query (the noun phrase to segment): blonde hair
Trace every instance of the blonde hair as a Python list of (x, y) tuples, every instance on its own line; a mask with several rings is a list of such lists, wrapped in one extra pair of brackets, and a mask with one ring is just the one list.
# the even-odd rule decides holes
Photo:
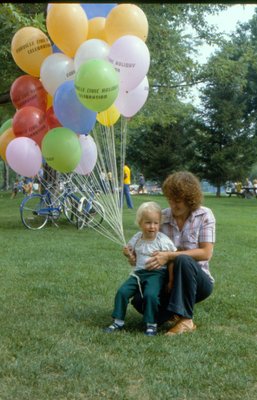
[(160, 205), (155, 202), (151, 201), (147, 202), (145, 202), (141, 204), (137, 210), (136, 217), (136, 224), (139, 225), (143, 218), (145, 213), (150, 212), (155, 212), (159, 214), (160, 216), (160, 222), (162, 218), (162, 211)]

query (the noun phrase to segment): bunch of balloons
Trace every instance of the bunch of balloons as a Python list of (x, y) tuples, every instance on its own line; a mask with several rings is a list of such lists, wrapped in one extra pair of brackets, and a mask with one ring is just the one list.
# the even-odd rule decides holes
[(16, 111), (12, 119), (3, 124), (0, 130), (0, 155), (16, 173), (26, 176), (35, 176), (44, 162), (57, 171), (68, 173), (74, 171), (83, 175), (89, 174), (95, 166), (97, 157), (97, 148), (90, 134), (96, 123), (109, 127), (115, 124), (121, 116), (131, 118), (142, 108), (148, 98), (149, 86), (147, 75), (150, 65), (150, 56), (146, 41), (148, 34), (148, 22), (144, 13), (138, 6), (131, 4), (107, 4), (49, 3), (47, 7), (46, 25), (47, 35), (36, 27), (24, 27), (16, 32), (11, 41), (11, 54), (18, 67), (25, 73), (16, 79), (11, 86), (10, 97)]

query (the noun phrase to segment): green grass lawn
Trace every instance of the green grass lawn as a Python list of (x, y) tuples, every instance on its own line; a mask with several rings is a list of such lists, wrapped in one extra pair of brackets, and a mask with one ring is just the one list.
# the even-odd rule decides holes
[[(22, 225), (19, 214), (20, 193), (15, 200), (10, 200), (10, 193), (0, 192), (0, 230), (1, 238), (0, 295), (1, 299), (0, 318), (0, 400), (92, 400), (98, 399), (119, 400), (253, 400), (257, 399), (257, 348), (256, 333), (257, 321), (256, 276), (257, 254), (256, 248), (257, 228), (257, 199), (248, 200), (236, 198), (205, 196), (205, 205), (212, 208), (217, 220), (217, 241), (210, 269), (216, 281), (213, 295), (203, 302), (196, 305), (194, 320), (198, 328), (194, 333), (173, 337), (164, 337), (164, 327), (160, 328), (159, 335), (151, 338), (145, 336), (141, 316), (129, 305), (126, 322), (127, 330), (114, 336), (102, 333), (102, 329), (110, 322), (114, 296), (117, 288), (128, 275), (130, 268), (122, 254), (121, 247), (92, 230), (77, 231), (75, 227), (61, 220), (59, 228), (50, 225), (37, 232), (28, 230)], [(129, 210), (124, 207), (124, 227), (126, 239), (138, 230), (135, 224), (135, 209)], [(163, 207), (167, 205), (165, 198), (161, 196), (138, 195), (133, 197), (135, 208), (144, 200), (156, 200)]]

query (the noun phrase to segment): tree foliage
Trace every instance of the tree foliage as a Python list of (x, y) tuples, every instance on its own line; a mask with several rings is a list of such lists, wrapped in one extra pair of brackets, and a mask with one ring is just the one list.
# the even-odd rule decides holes
[(153, 179), (160, 183), (166, 178), (169, 173), (189, 167), (189, 156), (190, 150), (188, 146), (189, 139), (188, 134), (189, 127), (192, 119), (190, 112), (191, 107), (188, 108), (182, 117), (182, 112), (178, 121), (165, 127), (160, 124), (155, 124), (150, 127), (143, 127), (138, 131), (129, 131), (130, 138), (126, 156), (133, 165), (134, 169), (139, 172), (143, 172), (144, 176), (148, 179)]
[(11, 54), (11, 42), (13, 37), (18, 30), (26, 26), (30, 26), (37, 27), (42, 30), (45, 30), (45, 17), (44, 13), (46, 8), (45, 4), (37, 3), (33, 4), (27, 3), (2, 3), (0, 6), (0, 33), (1, 37), (0, 58), (0, 74), (1, 78), (0, 85), (0, 123), (2, 123), (13, 116), (15, 110), (10, 101), (9, 93), (11, 85), (17, 77), (18, 77), (25, 73), (16, 65)]
[[(250, 171), (257, 158), (257, 128), (256, 123), (257, 101), (257, 63), (256, 58), (257, 14), (248, 23), (238, 25), (237, 29), (226, 41), (207, 21), (207, 16), (230, 6), (225, 4), (163, 3), (137, 3), (145, 13), (149, 23), (149, 35), (146, 43), (150, 51), (151, 61), (148, 75), (150, 90), (146, 105), (128, 122), (128, 133), (127, 157), (135, 170), (143, 171), (147, 178), (162, 181), (168, 173), (180, 169), (190, 169), (202, 178), (207, 179), (219, 189), (228, 179), (243, 179)], [(0, 53), (0, 71), (2, 78), (0, 85), (0, 93), (8, 95), (12, 82), (23, 73), (15, 64), (11, 54), (11, 40), (17, 30), (25, 26), (36, 26), (46, 33), (46, 3), (1, 3), (0, 30), (2, 39)], [(206, 82), (202, 92), (202, 108), (198, 110), (186, 101), (189, 87), (199, 82)], [(218, 44), (220, 48), (204, 67), (198, 64), (197, 57), (199, 46), (204, 43)], [(14, 109), (10, 103), (0, 107), (0, 118), (2, 122), (13, 115)]]
[[(140, 3), (136, 4), (145, 12), (149, 23), (149, 36), (147, 42), (151, 57), (151, 64), (149, 72), (150, 91), (148, 100), (142, 112), (134, 118), (136, 126), (146, 124), (150, 127), (152, 123), (168, 124), (176, 119), (176, 106), (177, 95), (184, 95), (185, 85), (192, 84), (196, 78), (198, 70), (197, 64), (191, 56), (196, 52), (195, 44), (199, 45), (203, 40), (212, 41), (217, 41), (218, 37), (205, 21), (205, 16), (210, 13), (214, 13), (227, 6), (221, 5), (200, 4), (196, 5), (180, 4)], [(42, 3), (5, 3), (1, 4), (0, 21), (2, 44), (0, 52), (0, 71), (2, 78), (0, 85), (0, 93), (8, 94), (12, 82), (23, 73), (15, 64), (11, 55), (11, 40), (17, 30), (25, 26), (35, 26), (46, 32), (46, 4)], [(197, 33), (195, 38), (190, 34), (183, 33), (186, 25), (192, 25)], [(171, 108), (164, 107), (171, 103)], [(163, 118), (159, 122), (161, 112)]]
[(149, 4), (143, 3), (139, 5), (143, 10), (147, 16), (149, 24), (149, 34), (147, 42), (151, 57), (151, 64), (148, 76), (150, 86), (150, 90), (148, 100), (141, 112), (134, 117), (135, 126), (158, 124), (166, 126), (177, 121), (179, 113), (178, 110), (181, 106), (179, 99), (183, 99), (188, 94), (188, 87), (197, 82), (200, 69), (196, 56), (200, 45), (205, 42), (212, 43), (219, 43), (220, 37), (215, 30), (206, 21), (206, 16), (217, 12), (226, 6), (221, 5), (199, 4), (195, 5), (191, 4), (161, 4), (157, 3)]
[(16, 32), (20, 29), (27, 26), (33, 26), (43, 30), (45, 30), (44, 15), (44, 11), (47, 5), (38, 3), (37, 4), (19, 3), (2, 3), (0, 6), (0, 31), (1, 37), (0, 60), (1, 60), (0, 67), (1, 78), (0, 85), (0, 94), (9, 91), (11, 85), (15, 78), (19, 76), (23, 73), (15, 63), (11, 54), (11, 41)]
[(256, 79), (257, 65), (255, 57), (256, 51), (256, 14), (249, 24), (241, 24), (227, 42), (224, 42), (218, 52), (211, 58), (206, 66), (204, 74), (207, 82), (202, 92), (202, 98), (203, 108), (199, 114), (199, 127), (193, 135), (197, 144), (198, 150), (193, 159), (192, 163), (198, 172), (218, 188), (218, 193), (221, 186), (228, 180), (244, 180), (249, 174), (253, 165), (257, 158), (256, 104)]

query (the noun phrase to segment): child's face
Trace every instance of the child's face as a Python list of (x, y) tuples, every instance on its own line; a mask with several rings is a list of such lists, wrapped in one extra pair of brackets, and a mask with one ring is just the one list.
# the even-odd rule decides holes
[(143, 235), (143, 239), (153, 240), (156, 236), (156, 235), (160, 228), (160, 221), (161, 215), (157, 212), (144, 212), (144, 213), (140, 222), (139, 225), (142, 231)]

